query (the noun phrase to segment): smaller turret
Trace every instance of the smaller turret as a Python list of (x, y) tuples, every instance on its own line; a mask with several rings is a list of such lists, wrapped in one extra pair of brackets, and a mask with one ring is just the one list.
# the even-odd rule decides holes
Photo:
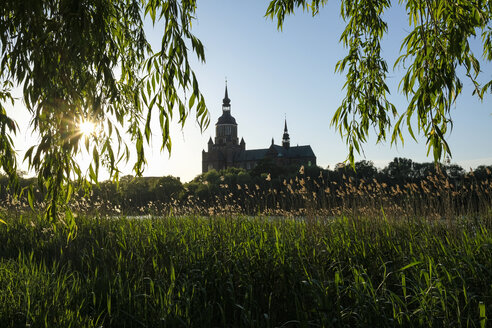
[(285, 118), (284, 131), (282, 141), (282, 145), (285, 149), (289, 149), (290, 147), (290, 139), (287, 127), (286, 119)]

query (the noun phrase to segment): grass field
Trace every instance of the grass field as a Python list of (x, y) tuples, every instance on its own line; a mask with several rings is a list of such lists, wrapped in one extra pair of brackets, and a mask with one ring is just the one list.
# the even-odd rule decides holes
[(383, 219), (350, 219), (310, 220), (234, 217), (203, 218), (190, 216), (185, 218), (127, 219), (79, 219), (77, 236), (68, 242), (66, 229), (31, 219), (12, 220), (0, 226), (0, 320), (2, 327), (333, 327), (455, 327), (459, 326), (486, 327), (491, 323), (485, 318), (492, 313), (492, 233), (483, 226), (465, 221), (452, 223), (387, 221)]

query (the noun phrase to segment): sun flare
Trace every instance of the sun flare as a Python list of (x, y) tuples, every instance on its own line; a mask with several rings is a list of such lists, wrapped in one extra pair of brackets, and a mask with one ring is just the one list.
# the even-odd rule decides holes
[(81, 122), (79, 126), (80, 133), (84, 135), (85, 136), (89, 136), (94, 133), (95, 127), (94, 123), (93, 123), (89, 121), (83, 121), (85, 122)]

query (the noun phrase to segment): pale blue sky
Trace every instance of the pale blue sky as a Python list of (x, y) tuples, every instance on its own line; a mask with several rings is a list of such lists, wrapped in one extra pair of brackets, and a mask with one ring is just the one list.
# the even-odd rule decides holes
[[(344, 76), (334, 73), (336, 62), (345, 56), (346, 51), (339, 42), (339, 37), (344, 28), (344, 23), (339, 14), (338, 1), (331, 1), (316, 18), (300, 11), (286, 20), (283, 31), (277, 31), (275, 22), (263, 17), (269, 1), (212, 0), (198, 2), (197, 19), (193, 26), (193, 31), (205, 45), (206, 64), (195, 62), (194, 67), (210, 113), (211, 125), (202, 135), (191, 114), (183, 131), (176, 123), (172, 130), (173, 146), (171, 157), (160, 151), (160, 142), (157, 131), (152, 145), (148, 151), (148, 165), (144, 174), (148, 176), (172, 175), (181, 177), (182, 181), (188, 181), (201, 172), (201, 151), (205, 148), (209, 137), (214, 137), (216, 120), (221, 114), (221, 105), (224, 92), (224, 80), (227, 75), (232, 115), (237, 119), (239, 136), (245, 139), (247, 149), (266, 148), (270, 145), (272, 137), (280, 144), (283, 131), (284, 115), (286, 115), (292, 145), (311, 145), (317, 157), (318, 165), (326, 168), (344, 160), (347, 154), (347, 149), (339, 134), (330, 125), (331, 118), (343, 98)], [(492, 98), (490, 93), (482, 103), (471, 95), (471, 84), (463, 77), (464, 91), (453, 110), (454, 128), (448, 139), (453, 155), (452, 162), (460, 164), (466, 169), (482, 164), (492, 164)], [(433, 160), (426, 156), (427, 149), (424, 138), (419, 138), (418, 144), (407, 135), (405, 146), (391, 147), (389, 142), (376, 145), (374, 136), (364, 145), (365, 159), (372, 161), (381, 168), (395, 157), (406, 157), (420, 162)], [(401, 7), (390, 9), (386, 16), (389, 24), (389, 31), (384, 40), (384, 54), (391, 68), (398, 55), (401, 41), (409, 29), (407, 19)], [(391, 99), (401, 112), (406, 108), (406, 100), (397, 90), (402, 71), (397, 70), (389, 73), (388, 83), (392, 94)], [(153, 30), (149, 29), (148, 36), (157, 47), (161, 42), (158, 24)], [(492, 64), (482, 66), (485, 78), (492, 79)], [(21, 140), (19, 153), (24, 154), (23, 144), (29, 144), (29, 137), (19, 136)], [(131, 174), (131, 164), (124, 171)]]

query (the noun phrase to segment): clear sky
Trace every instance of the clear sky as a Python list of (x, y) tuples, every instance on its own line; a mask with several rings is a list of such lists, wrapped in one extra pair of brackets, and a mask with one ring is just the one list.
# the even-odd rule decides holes
[[(286, 115), (292, 145), (311, 145), (317, 157), (318, 166), (326, 168), (346, 159), (347, 148), (340, 136), (330, 124), (331, 118), (343, 99), (344, 76), (333, 72), (337, 61), (345, 56), (347, 50), (338, 42), (345, 25), (339, 14), (339, 3), (333, 0), (315, 17), (300, 11), (286, 20), (283, 31), (276, 30), (276, 22), (264, 17), (269, 1), (214, 0), (210, 1), (199, 1), (193, 31), (205, 45), (206, 64), (201, 64), (194, 60), (194, 68), (210, 112), (211, 124), (202, 134), (191, 114), (184, 129), (180, 128), (176, 121), (171, 131), (173, 144), (171, 156), (161, 150), (157, 130), (153, 142), (147, 151), (148, 163), (144, 175), (149, 176), (171, 175), (180, 177), (182, 181), (188, 181), (201, 172), (201, 151), (206, 148), (208, 139), (215, 136), (215, 123), (221, 114), (221, 106), (224, 93), (224, 81), (227, 76), (231, 111), (238, 124), (238, 134), (245, 139), (247, 149), (268, 148), (273, 137), (276, 144), (280, 144)], [(472, 84), (463, 76), (463, 92), (452, 112), (454, 127), (448, 139), (453, 155), (452, 162), (462, 165), (466, 169), (482, 164), (492, 164), (492, 95), (488, 94), (483, 102), (472, 95)], [(389, 141), (376, 145), (376, 136), (372, 136), (364, 146), (365, 156), (358, 156), (356, 160), (365, 159), (373, 161), (377, 167), (383, 167), (395, 157), (406, 157), (418, 162), (431, 161), (431, 157), (426, 157), (427, 149), (425, 139), (420, 137), (416, 143), (406, 134), (405, 145), (391, 146)], [(383, 54), (391, 67), (398, 56), (401, 42), (410, 29), (405, 12), (397, 5), (385, 14), (389, 25), (388, 35), (384, 37)], [(391, 99), (401, 113), (406, 107), (407, 101), (398, 91), (398, 84), (403, 74), (402, 69), (389, 72), (388, 84), (392, 95)], [(20, 157), (33, 140), (26, 132), (28, 120), (19, 105), (13, 113), (21, 125), (21, 133), (16, 137)], [(160, 44), (160, 25), (153, 29), (149, 26), (147, 36), (156, 47)], [(492, 64), (482, 65), (484, 79), (492, 79)], [(131, 174), (131, 164), (123, 172)], [(477, 55), (481, 57), (481, 51), (477, 47)]]

